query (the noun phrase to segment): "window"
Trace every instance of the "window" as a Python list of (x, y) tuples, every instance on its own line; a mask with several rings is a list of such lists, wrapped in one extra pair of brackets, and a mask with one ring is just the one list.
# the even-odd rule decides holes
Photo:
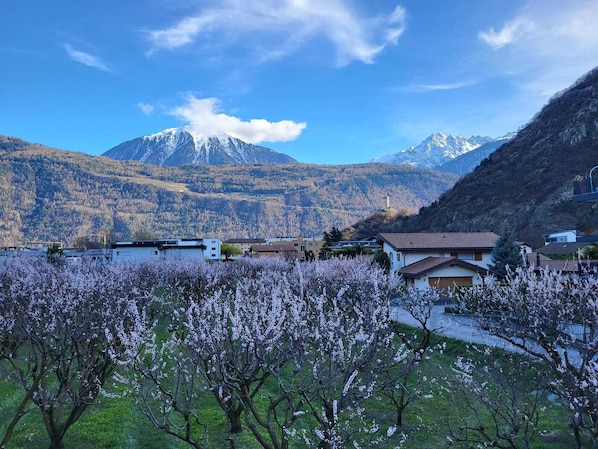
[(481, 256), (483, 256), (481, 252), (477, 252), (475, 253), (474, 254), (474, 260), (477, 261), (481, 261), (483, 257)]
[(459, 254), (456, 252), (451, 252), (450, 255), (450, 257), (453, 257), (458, 258)]

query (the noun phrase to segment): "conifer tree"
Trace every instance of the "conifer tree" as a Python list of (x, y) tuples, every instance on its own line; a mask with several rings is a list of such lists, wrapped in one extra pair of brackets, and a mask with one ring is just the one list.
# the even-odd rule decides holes
[(523, 265), (523, 261), (521, 253), (521, 248), (517, 242), (513, 231), (508, 225), (504, 225), (493, 249), (491, 255), (492, 262), (489, 266), (489, 272), (499, 279), (504, 279), (507, 274), (507, 268), (513, 271)]

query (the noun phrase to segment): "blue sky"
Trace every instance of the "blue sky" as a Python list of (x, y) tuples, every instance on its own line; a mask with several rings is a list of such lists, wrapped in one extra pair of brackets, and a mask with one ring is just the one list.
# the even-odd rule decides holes
[(526, 124), (555, 93), (565, 88), (598, 64), (598, 1), (594, 0), (287, 0), (64, 0), (57, 2), (22, 0), (0, 4), (0, 133), (62, 149), (101, 154), (119, 143), (168, 128), (191, 124), (200, 132), (218, 130), (287, 154), (301, 162), (321, 164), (344, 164), (366, 162), (417, 144), (438, 130), (466, 137), (473, 135), (501, 136)]

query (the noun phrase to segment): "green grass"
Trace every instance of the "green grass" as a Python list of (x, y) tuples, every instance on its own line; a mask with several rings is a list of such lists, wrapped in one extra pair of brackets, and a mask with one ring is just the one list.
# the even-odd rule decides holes
[[(434, 343), (446, 342), (445, 350), (431, 353), (413, 382), (427, 392), (405, 410), (403, 425), (397, 432), (396, 438), (389, 447), (395, 447), (398, 443), (399, 434), (403, 432), (408, 435), (402, 449), (447, 448), (448, 426), (456, 426), (462, 418), (458, 411), (459, 405), (446, 390), (443, 379), (451, 375), (454, 358), (467, 352), (468, 343), (434, 336)], [(80, 420), (72, 426), (64, 440), (66, 448), (117, 449), (178, 449), (190, 447), (154, 428), (146, 417), (137, 410), (131, 397), (119, 398), (100, 397), (97, 404), (90, 407)], [(540, 422), (541, 433), (534, 440), (533, 448), (569, 449), (574, 446), (572, 434), (568, 426), (568, 410), (566, 406), (557, 402), (549, 402)], [(49, 442), (38, 410), (34, 409), (20, 421), (7, 449), (49, 447)], [(206, 400), (206, 406), (201, 412), (201, 419), (209, 425), (210, 448), (227, 448), (227, 425), (224, 415), (214, 400)], [(14, 381), (5, 380), (0, 383), (0, 432), (4, 432), (5, 424), (18, 403), (22, 390)], [(395, 411), (387, 403), (374, 398), (366, 404), (366, 408), (374, 412), (383, 430), (394, 422)], [(243, 433), (235, 436), (235, 447), (252, 449), (260, 447), (246, 428)], [(273, 385), (267, 385), (261, 394), (266, 394)], [(293, 448), (305, 447), (299, 441)]]

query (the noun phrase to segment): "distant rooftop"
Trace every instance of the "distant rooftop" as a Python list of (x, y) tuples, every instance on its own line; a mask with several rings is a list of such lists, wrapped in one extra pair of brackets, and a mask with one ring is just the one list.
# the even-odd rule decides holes
[(379, 234), (378, 239), (388, 244), (397, 250), (421, 251), (435, 249), (433, 250), (442, 249), (446, 250), (453, 249), (492, 249), (495, 245), (498, 235), (491, 232), (473, 232), (469, 233), (461, 232), (447, 232), (445, 233), (383, 233)]

